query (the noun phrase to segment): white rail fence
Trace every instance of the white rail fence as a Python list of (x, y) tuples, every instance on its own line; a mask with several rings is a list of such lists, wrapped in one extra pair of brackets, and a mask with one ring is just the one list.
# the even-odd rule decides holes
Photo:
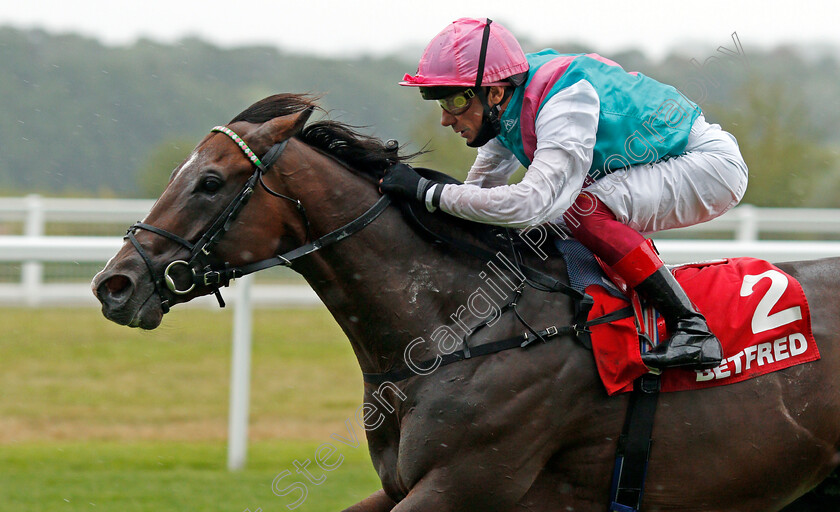
[[(0, 264), (21, 264), (19, 283), (0, 283), (0, 305), (66, 305), (97, 304), (87, 284), (92, 276), (86, 276), (86, 282), (64, 283), (45, 283), (43, 273), (44, 263), (105, 263), (123, 244), (121, 236), (46, 236), (47, 226), (52, 223), (70, 224), (79, 223), (120, 226), (115, 232), (144, 217), (154, 202), (144, 200), (58, 199), (30, 196), (23, 198), (0, 198), (0, 227), (21, 224), (18, 235), (0, 234)], [(746, 205), (739, 207), (711, 222), (674, 232), (685, 239), (657, 239), (657, 246), (668, 264), (737, 256), (749, 256), (779, 261), (840, 256), (840, 210), (757, 208)], [(228, 451), (228, 469), (238, 469), (244, 467), (247, 442), (250, 376), (251, 314), (253, 306), (307, 306), (320, 304), (318, 298), (306, 285), (252, 284), (253, 276), (236, 281), (228, 295), (235, 308), (234, 316)], [(816, 240), (763, 240), (768, 235), (772, 237), (787, 236), (791, 238), (809, 237)], [(696, 236), (706, 236), (711, 233), (722, 239), (686, 240)], [(194, 301), (201, 305), (217, 306), (210, 297), (205, 301)]]
[[(19, 282), (0, 283), (0, 305), (97, 305), (84, 280), (71, 283), (45, 283), (43, 273), (44, 263), (105, 263), (123, 245), (120, 236), (46, 236), (47, 226), (52, 223), (105, 225), (113, 228), (111, 232), (119, 233), (127, 226), (144, 217), (154, 202), (149, 200), (63, 199), (29, 196), (21, 198), (0, 198), (0, 228), (4, 225), (20, 224), (20, 234), (4, 235), (0, 230), (0, 263), (21, 264)], [(779, 261), (840, 256), (840, 210), (817, 209), (758, 208), (747, 205), (736, 208), (721, 217), (710, 222), (668, 233), (669, 238), (657, 238), (657, 246), (668, 264), (735, 256), (750, 256)], [(317, 296), (304, 284), (264, 284), (256, 283), (249, 294), (249, 301), (256, 306), (318, 305)], [(781, 235), (809, 235), (817, 240), (764, 240), (766, 236), (777, 237)], [(212, 306), (216, 303), (209, 299), (196, 301), (197, 305)], [(691, 238), (707, 236), (711, 233), (721, 238), (711, 240)], [(675, 233), (681, 239), (672, 239)]]
[[(71, 225), (84, 224), (111, 227), (110, 232), (119, 233), (136, 221), (144, 217), (154, 203), (150, 200), (133, 200), (44, 198), (34, 195), (21, 198), (0, 198), (0, 226), (20, 224), (20, 235), (4, 235), (0, 229), (0, 263), (21, 264), (19, 282), (0, 283), (0, 305), (50, 306), (55, 305), (98, 305), (88, 286), (92, 273), (80, 281), (72, 282), (44, 283), (44, 263), (99, 263), (103, 266), (119, 249), (123, 242), (120, 236), (46, 236), (47, 226), (51, 224)], [(307, 286), (290, 284), (264, 284), (252, 287), (248, 299), (253, 305), (280, 306), (309, 306), (321, 304), (319, 299)], [(206, 298), (197, 300), (194, 305), (212, 307), (217, 305), (214, 299)]]

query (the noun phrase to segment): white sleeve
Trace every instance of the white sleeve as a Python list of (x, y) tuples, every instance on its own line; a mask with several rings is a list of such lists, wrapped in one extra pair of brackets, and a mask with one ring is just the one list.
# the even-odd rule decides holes
[(536, 225), (559, 218), (579, 194), (591, 164), (599, 117), (600, 101), (593, 87), (584, 79), (556, 93), (542, 108), (536, 120), (537, 145), (533, 160), (520, 183), (484, 188), (472, 184), (445, 185), (440, 196), (440, 208), (449, 214), (477, 222), (520, 228)]
[(494, 138), (484, 145), (478, 148), (477, 157), (463, 183), (484, 188), (506, 185), (511, 176), (520, 166), (518, 159), (499, 140)]

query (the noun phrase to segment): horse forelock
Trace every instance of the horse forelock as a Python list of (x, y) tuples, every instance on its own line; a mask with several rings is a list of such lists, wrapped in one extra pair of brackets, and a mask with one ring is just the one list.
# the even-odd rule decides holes
[(263, 123), (278, 117), (299, 113), (309, 108), (317, 108), (316, 102), (317, 98), (309, 95), (284, 93), (286, 94), (278, 94), (267, 97), (253, 104), (240, 113), (230, 121), (230, 124), (241, 121), (253, 123)]
[[(388, 167), (397, 161), (407, 160), (419, 154), (399, 155), (378, 138), (361, 133), (359, 127), (332, 120), (321, 120), (307, 124), (296, 137), (303, 142), (336, 158), (358, 171), (377, 179), (381, 178)], [(263, 123), (275, 118), (299, 113), (311, 108), (320, 108), (316, 103), (318, 98), (312, 95), (287, 93), (270, 96), (259, 101), (250, 106), (230, 121), (231, 124), (237, 122)]]

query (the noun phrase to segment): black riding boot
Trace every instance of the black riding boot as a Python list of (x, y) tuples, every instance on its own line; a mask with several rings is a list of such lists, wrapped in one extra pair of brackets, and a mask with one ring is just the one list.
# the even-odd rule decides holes
[(698, 370), (716, 368), (722, 360), (722, 348), (720, 342), (710, 331), (703, 315), (696, 311), (690, 300), (678, 282), (666, 267), (662, 266), (635, 287), (636, 291), (651, 303), (664, 317), (671, 334), (670, 338), (642, 356), (642, 360), (649, 368), (660, 369), (671, 367), (679, 367)]

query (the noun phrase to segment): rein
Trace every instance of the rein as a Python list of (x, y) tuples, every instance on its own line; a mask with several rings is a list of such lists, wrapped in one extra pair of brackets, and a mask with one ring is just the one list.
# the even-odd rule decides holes
[[(213, 222), (197, 242), (193, 243), (173, 233), (146, 223), (138, 222), (130, 227), (125, 236), (134, 246), (144, 261), (150, 273), (164, 313), (168, 312), (171, 307), (164, 294), (164, 285), (173, 295), (186, 295), (199, 286), (210, 287), (217, 298), (221, 307), (226, 306), (219, 290), (234, 279), (276, 266), (291, 267), (295, 260), (338, 242), (360, 231), (380, 216), (391, 203), (390, 196), (384, 195), (359, 217), (339, 228), (311, 242), (285, 253), (263, 260), (236, 267), (225, 264), (219, 268), (210, 260), (213, 249), (232, 225), (254, 192), (258, 184), (272, 196), (293, 202), (305, 222), (307, 235), (309, 240), (309, 222), (301, 201), (271, 190), (265, 183), (263, 177), (282, 154), (289, 140), (275, 144), (269, 149), (261, 161), (235, 132), (224, 126), (216, 126), (211, 131), (225, 134), (235, 142), (256, 168), (238, 194)], [(421, 363), (435, 369), (464, 359), (487, 355), (514, 348), (526, 348), (536, 341), (545, 342), (560, 335), (574, 335), (586, 345), (585, 339), (589, 332), (589, 327), (633, 315), (632, 306), (589, 321), (587, 317), (593, 303), (592, 297), (573, 288), (559, 280), (523, 264), (514, 258), (527, 283), (536, 289), (547, 292), (560, 292), (570, 297), (574, 304), (573, 325), (558, 327), (552, 325), (538, 332), (527, 324), (516, 309), (516, 302), (521, 294), (521, 287), (515, 299), (507, 305), (528, 330), (522, 335), (471, 347), (464, 338), (464, 349)], [(167, 264), (162, 275), (156, 277), (153, 262), (134, 235), (139, 228), (174, 241), (190, 251), (189, 259), (174, 260)], [(486, 249), (436, 233), (423, 224), (409, 207), (410, 220), (425, 234), (458, 250), (485, 261), (491, 261), (497, 255)], [(397, 381), (424, 374), (407, 367), (378, 374), (363, 373), (364, 382), (379, 384), (388, 381)], [(171, 271), (183, 266), (190, 271), (190, 284), (180, 289)], [(472, 333), (485, 326), (481, 324)]]
[[(187, 295), (198, 285), (211, 287), (221, 307), (226, 306), (219, 289), (223, 286), (228, 286), (231, 280), (262, 270), (277, 266), (291, 266), (295, 260), (340, 241), (358, 232), (376, 219), (390, 204), (390, 198), (384, 195), (367, 211), (349, 223), (305, 245), (274, 257), (237, 267), (233, 267), (226, 263), (221, 268), (215, 267), (210, 259), (212, 250), (230, 228), (254, 192), (257, 183), (272, 196), (292, 201), (304, 220), (306, 228), (306, 239), (310, 238), (309, 222), (301, 201), (279, 193), (264, 184), (263, 176), (280, 157), (289, 140), (285, 140), (272, 146), (260, 160), (243, 140), (235, 132), (224, 126), (216, 126), (211, 131), (225, 134), (235, 142), (256, 168), (240, 192), (211, 225), (195, 244), (177, 235), (143, 222), (137, 222), (129, 228), (124, 238), (130, 241), (143, 259), (153, 279), (155, 290), (161, 299), (161, 306), (165, 314), (171, 307), (163, 292), (165, 287), (174, 295)], [(151, 260), (134, 234), (139, 229), (146, 230), (176, 242), (191, 252), (188, 260), (175, 260), (167, 264), (162, 275), (157, 277)], [(171, 273), (181, 265), (191, 272), (190, 285), (180, 288)]]

